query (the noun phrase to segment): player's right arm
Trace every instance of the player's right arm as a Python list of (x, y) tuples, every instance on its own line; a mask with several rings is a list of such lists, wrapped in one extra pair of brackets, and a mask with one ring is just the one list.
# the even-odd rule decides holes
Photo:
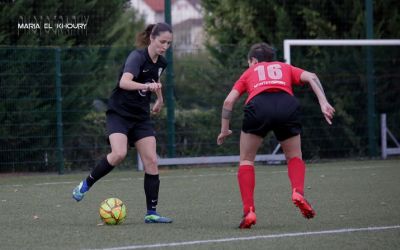
[[(151, 85), (149, 84), (155, 84), (153, 83), (145, 84), (134, 81), (133, 80), (134, 77), (132, 73), (126, 72), (124, 72), (121, 77), (119, 84), (119, 86), (121, 89), (128, 90), (149, 90), (151, 89)], [(153, 88), (155, 88), (154, 86)]]
[(309, 71), (305, 71), (301, 74), (300, 78), (301, 81), (309, 83), (313, 91), (316, 95), (318, 99), (321, 109), (322, 112), (328, 124), (332, 124), (332, 120), (334, 115), (335, 109), (331, 106), (327, 100), (326, 96), (321, 83), (319, 79), (315, 73), (307, 72)]
[(221, 130), (219, 136), (218, 134), (217, 143), (219, 145), (221, 145), (224, 141), (226, 137), (232, 134), (232, 132), (229, 128), (232, 111), (235, 103), (236, 103), (240, 96), (240, 94), (236, 89), (232, 89), (231, 91), (226, 98), (223, 104), (223, 106), (221, 114)]
[(133, 80), (134, 76), (138, 76), (140, 73), (140, 68), (146, 60), (138, 51), (132, 51), (126, 60), (125, 65), (123, 71), (123, 73), (119, 82), (119, 86), (121, 89), (128, 90), (141, 90), (154, 91), (160, 88), (159, 84), (152, 82), (154, 83), (140, 83)]

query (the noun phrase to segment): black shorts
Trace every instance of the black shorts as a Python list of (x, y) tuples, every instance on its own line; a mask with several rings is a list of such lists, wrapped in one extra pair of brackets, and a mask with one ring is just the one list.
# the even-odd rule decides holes
[(293, 96), (285, 92), (263, 92), (254, 97), (244, 108), (244, 117), (242, 125), (242, 132), (254, 134), (263, 137), (265, 137), (269, 131), (273, 131), (278, 141), (282, 141), (289, 138), (300, 134), (302, 130), (300, 119), (300, 105), (298, 100)]
[(108, 111), (106, 115), (106, 120), (107, 138), (114, 133), (120, 133), (125, 134), (128, 138), (128, 142), (131, 147), (134, 147), (135, 142), (143, 138), (156, 135), (154, 128), (154, 122), (150, 119), (142, 121), (139, 121), (121, 116), (117, 113)]

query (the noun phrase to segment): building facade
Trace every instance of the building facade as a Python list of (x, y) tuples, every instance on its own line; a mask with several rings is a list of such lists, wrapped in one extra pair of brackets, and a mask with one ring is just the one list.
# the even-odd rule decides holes
[[(174, 40), (173, 44), (175, 53), (179, 55), (190, 53), (195, 53), (204, 48), (204, 34), (202, 13), (202, 9), (200, 4), (200, 0), (171, 0), (171, 19), (174, 35)], [(131, 0), (131, 7), (137, 10), (140, 16), (144, 19), (146, 24), (161, 22), (165, 20), (164, 14), (165, 6), (164, 0)]]

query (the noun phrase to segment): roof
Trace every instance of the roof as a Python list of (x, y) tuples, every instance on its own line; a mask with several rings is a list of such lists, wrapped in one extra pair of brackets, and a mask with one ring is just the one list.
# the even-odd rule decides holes
[[(156, 12), (163, 12), (164, 10), (165, 0), (144, 0), (145, 3)], [(171, 0), (171, 4), (173, 4), (175, 1), (176, 0)]]
[(201, 9), (201, 7), (200, 0), (187, 0), (196, 10), (200, 11)]
[[(143, 0), (148, 6), (156, 12), (163, 12), (164, 10), (165, 4), (165, 0)], [(200, 6), (200, 0), (186, 0), (188, 3), (192, 5), (195, 9), (199, 11), (201, 7)], [(171, 0), (171, 5), (175, 3), (178, 0)]]
[(174, 26), (173, 28), (176, 29), (185, 29), (196, 26), (200, 26), (200, 28), (203, 24), (203, 19), (200, 18), (200, 19), (191, 18), (191, 19), (186, 20), (175, 25)]

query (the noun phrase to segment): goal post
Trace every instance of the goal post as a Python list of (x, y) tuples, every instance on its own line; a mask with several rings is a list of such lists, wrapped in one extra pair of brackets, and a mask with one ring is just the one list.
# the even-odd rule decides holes
[(400, 39), (288, 39), (284, 41), (284, 58), (286, 63), (291, 64), (291, 47), (294, 46), (396, 46), (400, 45)]
[[(380, 117), (381, 123), (381, 155), (382, 159), (386, 159), (388, 155), (400, 155), (400, 143), (389, 129), (387, 126), (386, 115), (384, 112)], [(389, 147), (387, 141), (388, 143), (388, 135), (395, 145), (395, 147)]]
[[(284, 59), (287, 64), (291, 64), (291, 48), (294, 46), (400, 46), (400, 39), (286, 39), (283, 44), (284, 50)], [(376, 138), (375, 127), (376, 120), (375, 103), (375, 86), (373, 82), (373, 71), (374, 73), (373, 64), (372, 53), (369, 51), (367, 51), (366, 67), (367, 81), (367, 87), (368, 91), (367, 95), (368, 101), (367, 109), (368, 115), (368, 145), (371, 158), (372, 157), (376, 156), (376, 149), (377, 147), (375, 139)]]

